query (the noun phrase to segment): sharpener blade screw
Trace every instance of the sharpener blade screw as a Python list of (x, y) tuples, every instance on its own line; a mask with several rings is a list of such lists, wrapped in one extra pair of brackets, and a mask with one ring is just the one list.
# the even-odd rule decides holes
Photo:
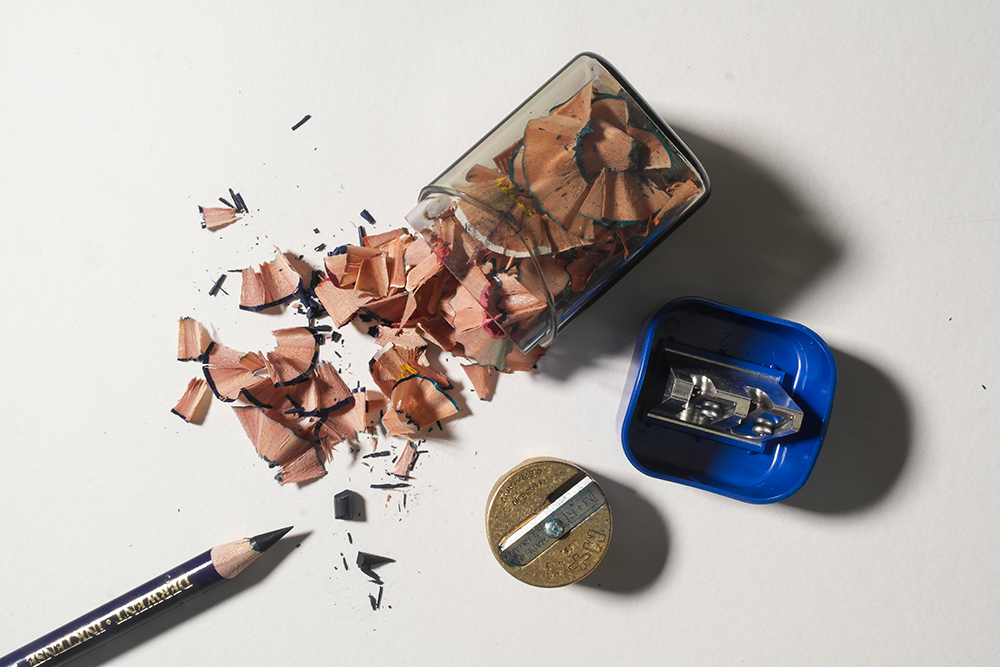
[(707, 419), (712, 420), (717, 420), (722, 406), (718, 402), (707, 400), (703, 400), (698, 407), (700, 416)]
[(760, 417), (755, 419), (751, 430), (754, 435), (761, 436), (768, 436), (773, 434), (774, 430), (774, 425), (770, 420), (765, 417)]
[(556, 539), (560, 538), (565, 532), (565, 526), (559, 519), (553, 518), (545, 522), (543, 529), (546, 534), (550, 537)]

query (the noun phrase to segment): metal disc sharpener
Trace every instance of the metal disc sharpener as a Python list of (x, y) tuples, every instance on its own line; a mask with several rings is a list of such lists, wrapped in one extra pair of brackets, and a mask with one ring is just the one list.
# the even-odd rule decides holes
[(596, 480), (581, 468), (569, 462), (553, 458), (533, 458), (523, 462), (499, 478), (489, 496), (486, 515), (487, 536), (494, 556), (507, 572), (524, 583), (547, 588), (563, 586), (580, 580), (592, 572), (605, 554), (611, 534), (611, 515), (607, 499)]
[(710, 491), (746, 502), (762, 504), (781, 501), (798, 491), (810, 475), (823, 442), (832, 408), (837, 372), (833, 353), (818, 335), (801, 325), (693, 297), (672, 301), (648, 320), (638, 340), (626, 393), (622, 437), (625, 453), (634, 466), (648, 475)]

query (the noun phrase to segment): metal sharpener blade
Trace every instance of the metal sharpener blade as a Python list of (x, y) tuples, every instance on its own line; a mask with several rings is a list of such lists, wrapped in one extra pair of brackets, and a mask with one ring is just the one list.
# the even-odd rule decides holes
[(646, 413), (647, 420), (698, 431), (712, 438), (762, 452), (768, 441), (797, 432), (801, 428), (803, 412), (780, 384), (781, 374), (747, 369), (666, 346), (663, 351), (663, 359), (669, 370), (662, 401)]

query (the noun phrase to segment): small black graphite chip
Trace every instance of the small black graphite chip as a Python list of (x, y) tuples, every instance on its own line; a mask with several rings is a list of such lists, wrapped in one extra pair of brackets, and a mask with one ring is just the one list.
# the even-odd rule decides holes
[(383, 583), (380, 577), (374, 572), (373, 568), (388, 563), (394, 563), (394, 559), (369, 553), (359, 551), (356, 560), (357, 567), (365, 574), (371, 578), (374, 583), (381, 584)]
[(351, 520), (353, 513), (353, 493), (349, 490), (345, 490), (335, 495), (334, 500), (334, 507), (335, 519)]

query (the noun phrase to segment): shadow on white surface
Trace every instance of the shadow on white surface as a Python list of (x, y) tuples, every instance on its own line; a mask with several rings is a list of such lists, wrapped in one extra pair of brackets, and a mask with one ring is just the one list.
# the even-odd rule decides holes
[[(96, 667), (114, 659), (154, 637), (166, 633), (187, 620), (237, 595), (262, 581), (293, 551), (309, 536), (309, 532), (288, 535), (273, 546), (245, 571), (231, 581), (225, 582), (176, 607), (154, 617), (122, 635), (71, 661), (74, 667)], [(123, 588), (129, 584), (123, 581)]]
[(911, 410), (906, 398), (887, 375), (869, 363), (838, 350), (833, 350), (838, 366), (838, 384), (827, 434), (811, 477), (797, 494), (786, 500), (784, 504), (823, 514), (837, 514), (860, 511), (875, 505), (888, 496), (903, 472), (909, 454), (911, 434)]
[(706, 167), (712, 189), (708, 201), (563, 332), (538, 366), (542, 373), (564, 381), (572, 377), (576, 371), (600, 358), (622, 354), (634, 344), (644, 318), (673, 299), (686, 296), (699, 296), (776, 317), (836, 263), (843, 251), (824, 229), (824, 222), (810, 211), (815, 208), (780, 183), (763, 166), (732, 149), (685, 131), (677, 132)]
[(669, 535), (665, 519), (652, 504), (632, 489), (599, 474), (592, 473), (604, 491), (611, 508), (612, 520), (612, 535), (607, 552), (596, 570), (578, 584), (614, 593), (625, 594), (636, 593), (652, 585), (661, 575), (665, 568), (669, 552)]

